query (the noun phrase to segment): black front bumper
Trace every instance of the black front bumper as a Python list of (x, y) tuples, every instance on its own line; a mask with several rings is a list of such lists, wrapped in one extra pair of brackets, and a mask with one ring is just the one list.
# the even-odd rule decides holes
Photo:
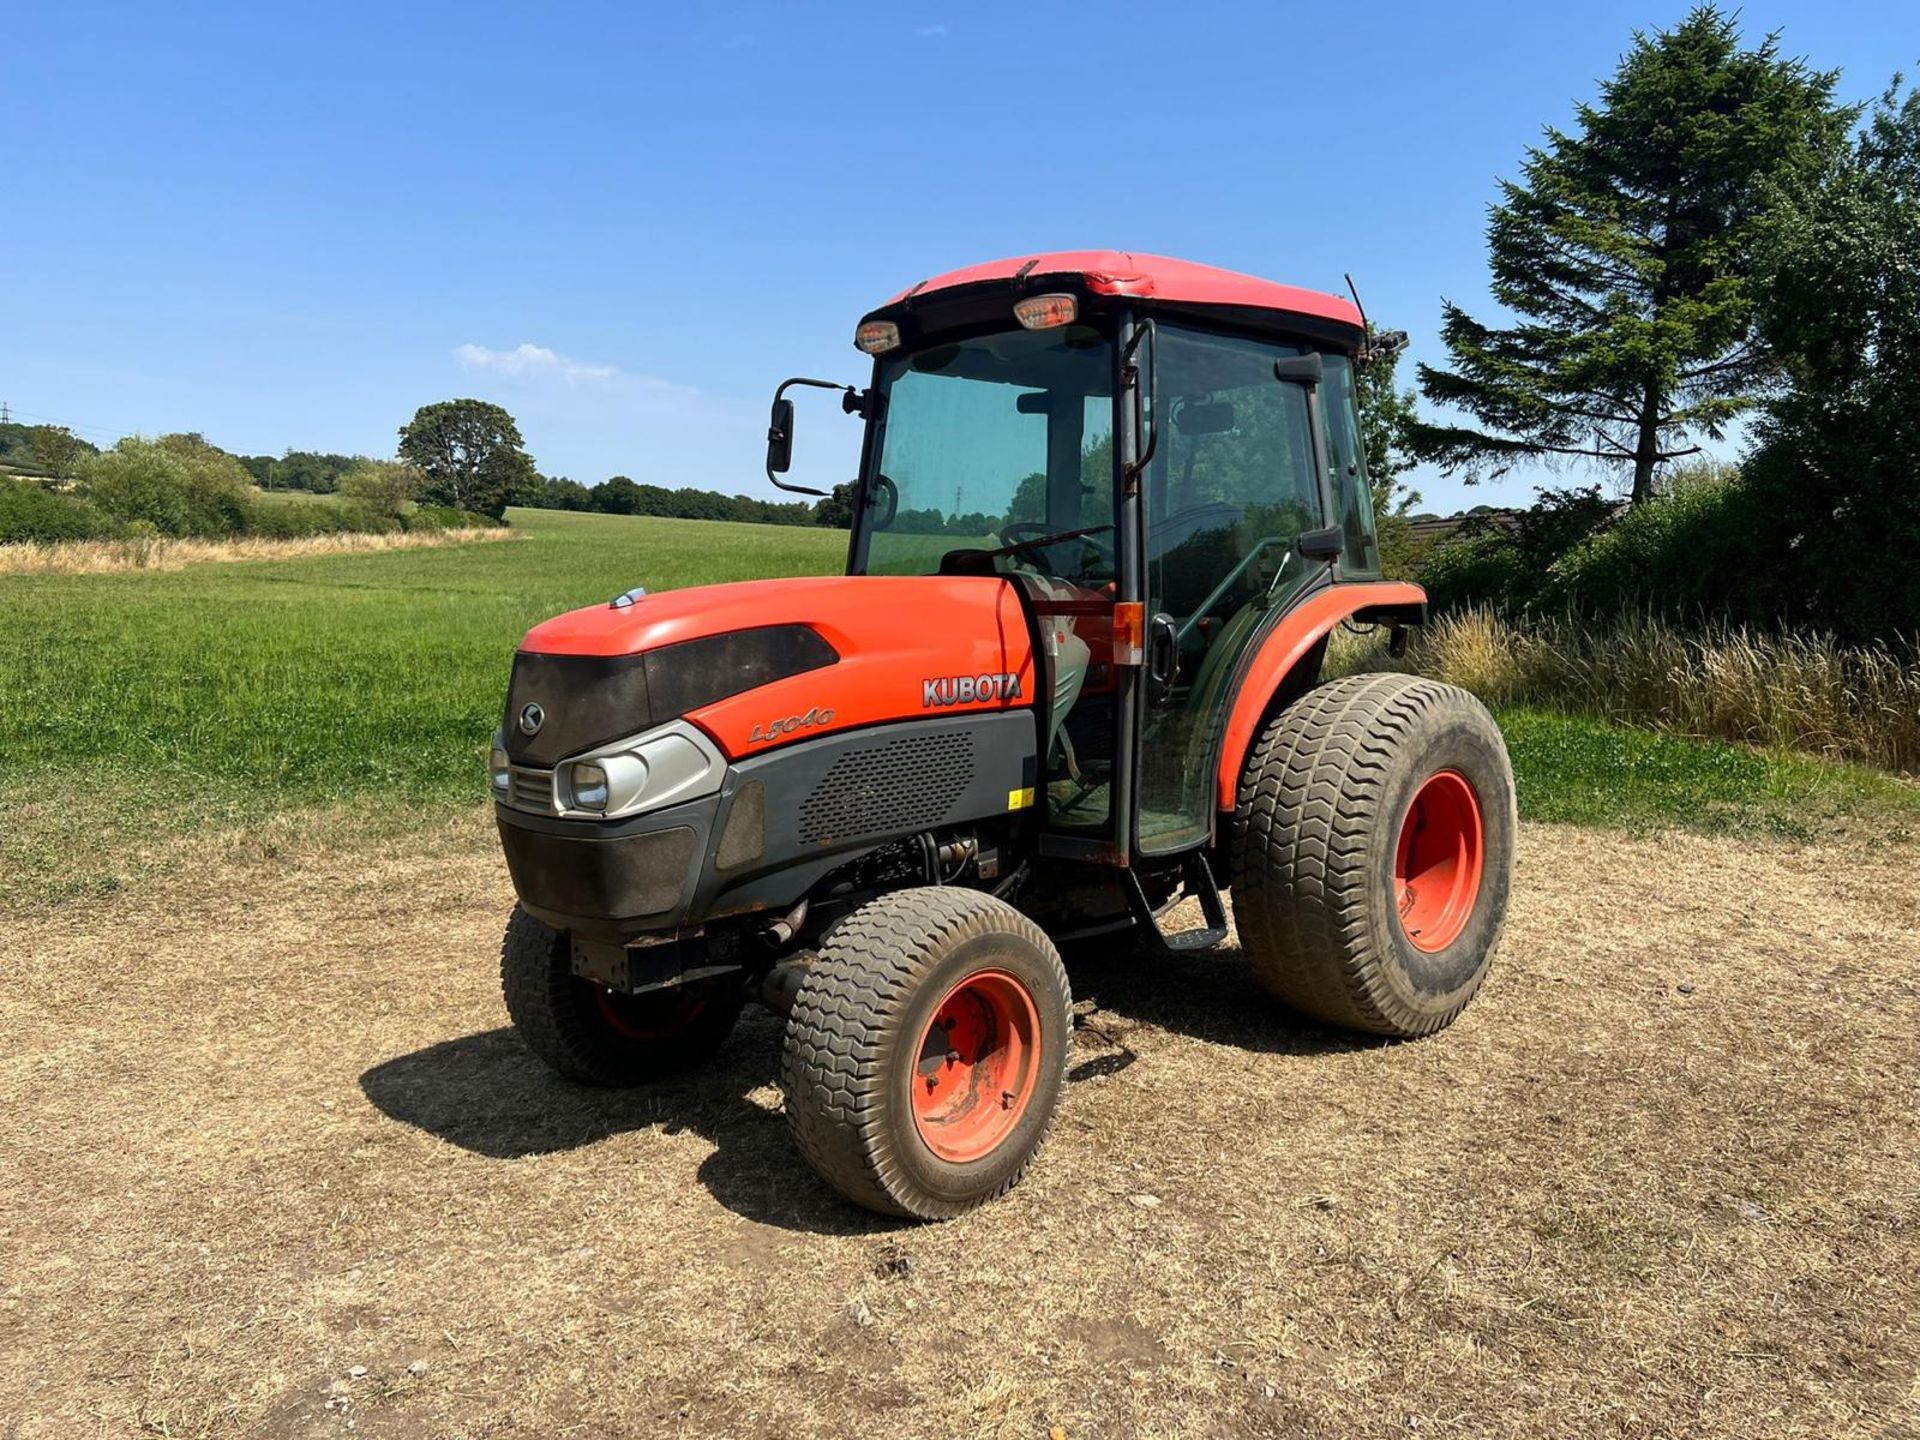
[(715, 796), (623, 823), (597, 824), (539, 817), (496, 805), (496, 817), (505, 859), (516, 890), (527, 911), (554, 927), (614, 938), (673, 928), (684, 922), (698, 881), (719, 797)]

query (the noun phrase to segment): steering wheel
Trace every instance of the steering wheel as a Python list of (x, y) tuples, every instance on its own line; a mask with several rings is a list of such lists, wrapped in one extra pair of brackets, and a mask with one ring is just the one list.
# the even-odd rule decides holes
[[(1044, 522), (1027, 521), (1010, 523), (1000, 528), (1002, 544), (987, 554), (1018, 556), (1036, 570), (1042, 569), (1034, 560), (1035, 552), (1074, 541), (1083, 541), (1090, 544), (1110, 566), (1114, 563), (1116, 552), (1110, 536), (1115, 526), (1108, 524), (1074, 530), (1058, 531)], [(1055, 537), (1047, 544), (1035, 543), (1046, 540), (1050, 536)]]

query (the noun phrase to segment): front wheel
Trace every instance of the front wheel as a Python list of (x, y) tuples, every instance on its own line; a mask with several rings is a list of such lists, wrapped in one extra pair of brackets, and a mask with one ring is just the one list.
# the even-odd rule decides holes
[(1448, 1025), (1473, 998), (1488, 971), (1507, 911), (1517, 820), (1512, 772), (1500, 730), (1479, 700), (1455, 687), (1402, 674), (1367, 674), (1340, 679), (1310, 691), (1271, 722), (1249, 756), (1239, 789), (1232, 844), (1234, 913), (1242, 947), (1258, 979), (1275, 997), (1317, 1018), (1352, 1029), (1403, 1037), (1427, 1034)]
[(1004, 1193), (1024, 1174), (1049, 1132), (1070, 1052), (1071, 995), (1058, 954), (1041, 929), (1012, 906), (979, 892), (953, 888), (918, 888), (891, 893), (866, 904), (835, 926), (801, 984), (788, 1025), (782, 1069), (787, 1116), (796, 1141), (816, 1170), (842, 1195), (877, 1212), (925, 1219), (948, 1218)]
[(684, 1070), (713, 1054), (732, 1029), (743, 1003), (739, 991), (712, 984), (667, 988), (629, 996), (573, 974), (568, 938), (515, 906), (502, 947), (502, 989), (510, 1018), (531, 1051), (561, 1075), (583, 1084), (629, 1087)]

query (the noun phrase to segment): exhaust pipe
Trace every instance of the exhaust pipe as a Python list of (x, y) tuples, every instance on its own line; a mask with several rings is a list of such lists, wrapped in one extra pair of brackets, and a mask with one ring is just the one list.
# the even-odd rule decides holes
[(817, 957), (813, 951), (803, 951), (778, 962), (760, 978), (754, 996), (771, 1011), (782, 1016), (790, 1015), (809, 967)]

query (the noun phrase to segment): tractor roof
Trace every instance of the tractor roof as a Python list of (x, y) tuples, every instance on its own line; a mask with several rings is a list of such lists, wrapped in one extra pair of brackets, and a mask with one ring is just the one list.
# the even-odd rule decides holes
[(1153, 305), (1187, 306), (1207, 310), (1295, 317), (1311, 322), (1309, 328), (1350, 327), (1357, 339), (1362, 323), (1359, 310), (1347, 299), (1180, 259), (1108, 250), (1086, 250), (1043, 253), (1005, 258), (951, 271), (923, 281), (900, 293), (870, 314), (878, 316), (953, 292), (998, 282), (1028, 293), (1047, 288), (1048, 283), (1071, 283), (1093, 295), (1130, 298)]

